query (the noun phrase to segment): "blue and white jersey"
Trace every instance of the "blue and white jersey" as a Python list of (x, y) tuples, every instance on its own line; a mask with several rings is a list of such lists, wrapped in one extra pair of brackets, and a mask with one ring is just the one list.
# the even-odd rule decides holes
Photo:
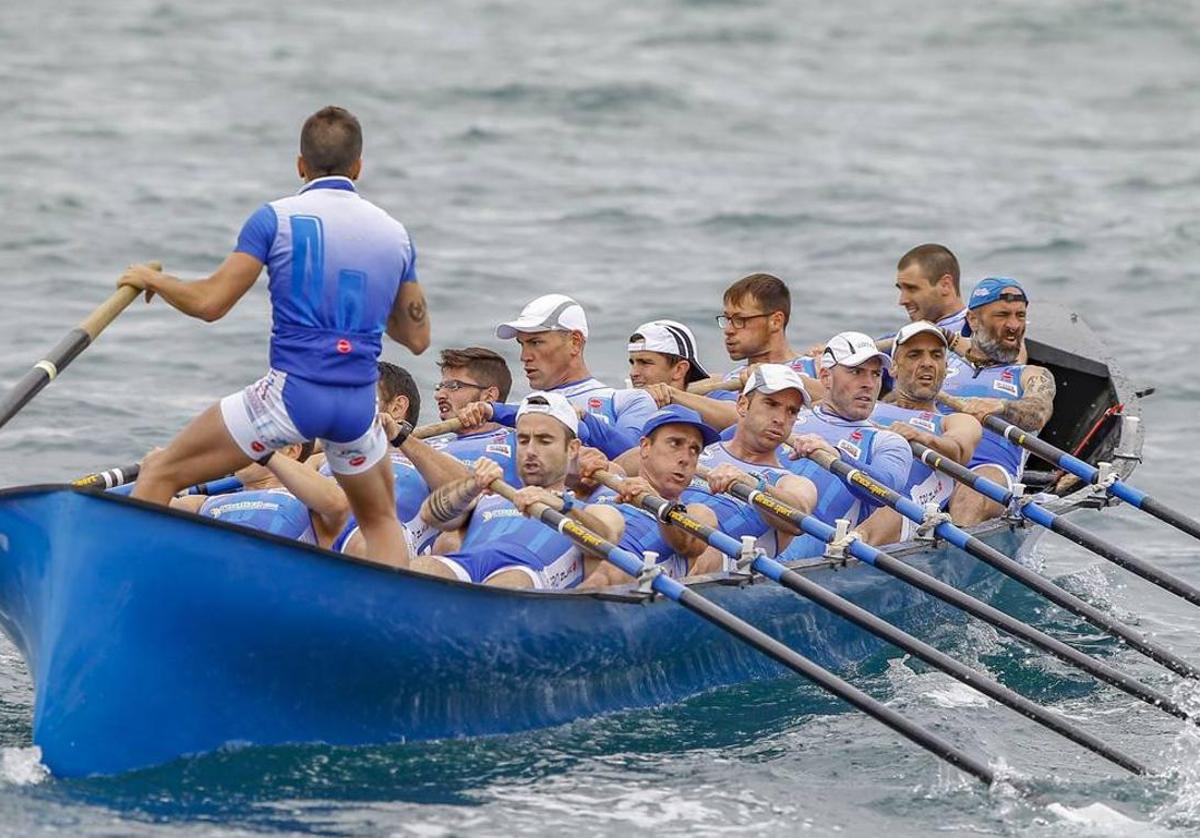
[(615, 501), (616, 493), (602, 486), (588, 501), (592, 504), (605, 504), (614, 506), (621, 514), (625, 522), (625, 529), (618, 546), (641, 558), (646, 550), (658, 554), (657, 565), (662, 567), (665, 574), (676, 579), (683, 579), (688, 574), (688, 562), (686, 558), (677, 554), (662, 535), (661, 526), (651, 513), (639, 507)]
[(910, 447), (904, 439), (893, 433), (874, 428), (869, 420), (850, 420), (837, 415), (821, 404), (811, 409), (801, 409), (793, 428), (793, 434), (816, 433), (840, 452), (843, 458), (881, 483), (898, 492), (902, 492), (907, 482), (913, 461)]
[(557, 386), (551, 390), (563, 396), (575, 407), (584, 411), (583, 422), (589, 430), (589, 444), (603, 451), (607, 457), (614, 458), (637, 445), (641, 437), (641, 430), (646, 421), (657, 409), (656, 402), (642, 389), (614, 389), (593, 378)]
[[(816, 361), (812, 356), (802, 355), (780, 363), (789, 367), (800, 375), (815, 379), (819, 377)], [(717, 390), (709, 393), (707, 397), (721, 400), (736, 401), (740, 393), (736, 391)], [(723, 377), (726, 381), (738, 378), (743, 370), (747, 369), (748, 363), (740, 363)]]
[(491, 430), (460, 435), (447, 434), (425, 440), (430, 447), (442, 451), (471, 467), (479, 458), (484, 457), (495, 462), (503, 468), (505, 482), (518, 487), (522, 486), (516, 467), (516, 436), (513, 429), (501, 426)]
[(401, 284), (416, 279), (416, 254), (405, 227), (372, 203), (360, 197), (350, 179), (334, 175), (309, 181), (298, 194), (265, 204), (244, 223), (235, 250), (252, 256), (267, 265), (273, 320), (270, 355), (270, 367), (319, 384), (349, 386), (373, 384), (378, 376), (376, 364), (386, 323)]
[[(946, 394), (961, 398), (993, 398), (1007, 400), (1019, 400), (1024, 394), (1022, 379), (1025, 366), (1000, 364), (978, 368), (965, 359), (955, 354), (948, 354), (947, 373), (942, 389)], [(990, 464), (999, 465), (1015, 480), (1019, 480), (1027, 458), (1026, 450), (986, 428), (967, 468)], [(944, 413), (952, 412), (949, 408), (939, 404), (939, 410)]]
[(461, 546), (457, 552), (448, 557), (469, 568), (472, 581), (480, 582), (507, 566), (505, 562), (527, 568), (537, 574), (547, 588), (558, 589), (575, 587), (582, 581), (585, 567), (583, 552), (575, 543), (552, 528), (524, 516), (510, 503), (498, 495), (481, 495), (469, 518)]
[(202, 516), (315, 545), (317, 541), (309, 509), (297, 498), (285, 489), (245, 491), (210, 497), (204, 501), (197, 513)]
[(967, 324), (967, 313), (968, 309), (965, 305), (963, 308), (944, 317), (936, 321), (935, 325), (955, 333), (961, 334), (965, 336), (970, 336), (970, 330)]
[[(944, 509), (954, 489), (954, 480), (943, 473), (932, 469), (915, 457), (904, 492), (912, 499), (923, 506), (931, 502)], [(902, 422), (936, 436), (942, 436), (944, 415), (936, 412), (912, 410), (883, 402), (878, 402), (871, 416), (872, 421), (880, 425), (889, 426), (897, 422)]]
[[(748, 535), (756, 537), (756, 546), (774, 558), (779, 552), (778, 534), (766, 521), (755, 508), (727, 494), (716, 495), (709, 490), (707, 482), (697, 476), (689, 487), (681, 494), (680, 502), (702, 504), (711, 508), (716, 515), (720, 530), (730, 536), (740, 540), (742, 536)], [(751, 476), (763, 479), (767, 485), (772, 486), (788, 473), (785, 468), (748, 462), (740, 459), (729, 451), (725, 442), (717, 442), (705, 448), (699, 458), (699, 465), (710, 469), (728, 462)]]
[[(416, 517), (423, 502), (430, 492), (428, 485), (410, 459), (397, 449), (389, 449), (389, 455), (393, 472), (396, 513), (399, 521), (406, 522)], [(318, 470), (323, 476), (333, 477), (327, 463)]]

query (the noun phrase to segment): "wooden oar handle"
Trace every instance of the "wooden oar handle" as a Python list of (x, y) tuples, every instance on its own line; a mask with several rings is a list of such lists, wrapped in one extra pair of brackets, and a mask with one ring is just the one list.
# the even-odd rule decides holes
[(417, 427), (410, 436), (420, 439), (426, 439), (457, 431), (461, 428), (462, 422), (457, 418), (446, 420)]
[(740, 391), (743, 385), (738, 378), (727, 379), (721, 378), (713, 377), (688, 384), (687, 392), (698, 395), (703, 395), (717, 391)]
[[(121, 286), (103, 303), (99, 306), (80, 323), (78, 328), (86, 333), (90, 340), (94, 340), (112, 321), (143, 292), (132, 286)], [(161, 263), (154, 261), (146, 264), (161, 272), (162, 268)]]

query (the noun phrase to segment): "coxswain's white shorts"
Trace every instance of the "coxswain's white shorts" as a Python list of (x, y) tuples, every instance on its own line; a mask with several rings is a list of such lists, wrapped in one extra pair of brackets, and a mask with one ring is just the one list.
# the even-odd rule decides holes
[(323, 444), (328, 464), (333, 472), (352, 475), (367, 471), (388, 454), (388, 441), (375, 413), (374, 385), (352, 388), (320, 385), (289, 377), (285, 372), (273, 370), (253, 384), (220, 400), (220, 407), (225, 426), (240, 449), (252, 460), (261, 459), (268, 451), (318, 438)]

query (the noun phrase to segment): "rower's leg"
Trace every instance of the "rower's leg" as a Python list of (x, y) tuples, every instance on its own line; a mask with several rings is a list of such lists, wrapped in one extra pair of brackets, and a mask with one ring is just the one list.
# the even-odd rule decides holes
[(183, 488), (226, 475), (252, 462), (236, 443), (226, 427), (219, 404), (214, 404), (185, 427), (164, 449), (150, 453), (144, 458), (132, 494), (135, 498), (165, 505), (169, 503), (174, 494)]
[(411, 560), (402, 525), (395, 515), (394, 480), (390, 460), (384, 456), (367, 470), (353, 474), (334, 472), (335, 477), (345, 493), (364, 539), (366, 558), (392, 567), (407, 568)]
[(859, 524), (855, 529), (867, 544), (876, 546), (901, 542), (904, 519), (894, 510), (888, 507), (880, 507)]
[(519, 568), (497, 571), (489, 577), (482, 584), (490, 586), (513, 589), (528, 589), (537, 587), (530, 574)]
[(437, 556), (433, 555), (423, 555), (413, 557), (409, 568), (416, 572), (448, 579), (460, 579), (458, 575)]
[[(1005, 509), (1002, 505), (960, 484), (955, 489), (950, 501), (948, 510), (954, 523), (961, 527), (968, 527), (989, 519), (998, 517), (1004, 513)], [(1003, 468), (992, 465), (981, 465), (971, 469), (987, 479), (1005, 486), (1012, 486), (1012, 479)]]

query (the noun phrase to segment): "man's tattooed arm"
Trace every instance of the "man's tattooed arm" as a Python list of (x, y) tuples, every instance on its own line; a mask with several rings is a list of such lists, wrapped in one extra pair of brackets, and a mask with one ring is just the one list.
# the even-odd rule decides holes
[(407, 308), (408, 317), (417, 324), (423, 324), (426, 319), (426, 308), (424, 300), (423, 299), (410, 302)]
[(1022, 378), (1024, 393), (1021, 399), (1006, 401), (1000, 415), (1008, 421), (1026, 431), (1040, 431), (1052, 416), (1056, 385), (1053, 377), (1047, 369), (1035, 366), (1029, 366), (1023, 371)]
[(461, 519), (481, 492), (473, 476), (455, 481), (434, 490), (423, 502), (420, 511), (420, 516), (440, 530), (456, 529), (462, 523)]

